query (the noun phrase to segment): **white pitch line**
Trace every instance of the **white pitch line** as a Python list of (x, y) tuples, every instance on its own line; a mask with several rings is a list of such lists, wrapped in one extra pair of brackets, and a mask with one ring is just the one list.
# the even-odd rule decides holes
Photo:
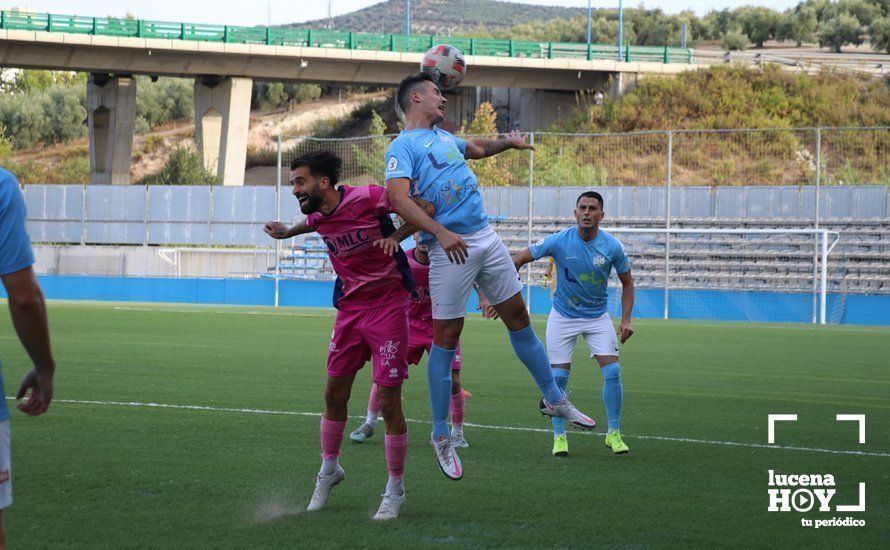
[(229, 311), (205, 309), (177, 309), (155, 308), (146, 308), (122, 306), (116, 306), (112, 309), (119, 311), (149, 312), (170, 313), (203, 314), (240, 315), (262, 316), (285, 317), (320, 318), (333, 318), (333, 314), (321, 314), (293, 313), (270, 311), (249, 311), (235, 310)]
[[(235, 408), (193, 405), (183, 405), (148, 402), (129, 402), (86, 400), (54, 399), (56, 403), (125, 407), (138, 408), (155, 408), (177, 410), (223, 412), (268, 415), (319, 417), (321, 413), (313, 412), (273, 410), (246, 408)], [(622, 434), (633, 439), (664, 441), (683, 443), (763, 449), (775, 449), (843, 455), (878, 457), (886, 458), (890, 457), (890, 453), (827, 449), (819, 448), (748, 443), (651, 435), (634, 435)], [(490, 430), (530, 432), (539, 433), (552, 433), (547, 429), (527, 427), (480, 424), (465, 422), (464, 426)], [(406, 419), (407, 422), (419, 424), (430, 424), (427, 420)], [(584, 435), (606, 435), (601, 432), (579, 432)], [(16, 400), (11, 396), (7, 396), (6, 400)], [(352, 416), (352, 418), (365, 418), (361, 416)]]

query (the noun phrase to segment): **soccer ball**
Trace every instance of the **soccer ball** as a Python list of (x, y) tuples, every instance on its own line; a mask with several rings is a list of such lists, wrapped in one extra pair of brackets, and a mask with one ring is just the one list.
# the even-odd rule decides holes
[(466, 64), (462, 53), (455, 47), (445, 44), (441, 44), (432, 47), (424, 54), (421, 64), (421, 72), (430, 74), (440, 90), (447, 91), (453, 90), (460, 84), (464, 77), (466, 69)]

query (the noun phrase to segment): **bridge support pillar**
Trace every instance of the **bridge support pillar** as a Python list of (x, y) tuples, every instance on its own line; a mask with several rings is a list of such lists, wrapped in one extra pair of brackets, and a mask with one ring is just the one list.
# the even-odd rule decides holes
[(616, 73), (611, 80), (611, 88), (608, 93), (615, 99), (616, 99), (635, 88), (641, 76), (640, 73), (623, 72)]
[(218, 181), (224, 185), (243, 185), (246, 162), (252, 79), (237, 77), (200, 77), (195, 80), (194, 90), (196, 141), (198, 149), (206, 168), (217, 175)]
[(91, 74), (87, 82), (87, 99), (91, 173), (90, 180), (92, 184), (129, 184), (136, 111), (136, 80), (132, 77)]

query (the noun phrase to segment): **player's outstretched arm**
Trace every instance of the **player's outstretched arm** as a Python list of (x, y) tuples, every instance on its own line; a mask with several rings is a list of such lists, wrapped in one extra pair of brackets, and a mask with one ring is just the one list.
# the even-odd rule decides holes
[[(373, 245), (381, 247), (386, 255), (393, 255), (399, 248), (401, 242), (418, 231), (418, 228), (407, 222), (403, 218), (399, 217), (401, 221), (401, 225), (394, 233), (387, 237), (374, 241)], [(427, 201), (413, 196), (412, 199), (430, 217), (435, 216), (435, 209), (433, 205)]]
[(291, 238), (298, 235), (314, 232), (316, 230), (308, 226), (304, 220), (290, 227), (278, 221), (270, 221), (265, 224), (264, 229), (265, 233), (275, 239), (284, 239)]
[(409, 178), (392, 178), (387, 180), (387, 198), (392, 209), (394, 211), (409, 223), (417, 228), (434, 235), (450, 260), (455, 263), (464, 263), (468, 251), (466, 243), (456, 234), (448, 230), (425, 213), (423, 209), (409, 196), (410, 182)]
[(8, 302), (14, 327), (21, 342), (34, 364), (34, 368), (26, 374), (17, 393), (17, 399), (22, 399), (30, 388), (31, 394), (27, 402), (19, 405), (19, 409), (30, 415), (39, 415), (47, 410), (53, 397), (53, 380), (55, 365), (51, 350), (49, 332), (44, 298), (32, 268), (28, 268), (3, 276), (2, 281), (8, 296)]
[(518, 271), (525, 265), (535, 260), (534, 259), (529, 248), (526, 248), (521, 251), (513, 255), (512, 257), (516, 270)]
[(476, 138), (468, 140), (466, 147), (465, 158), (471, 160), (489, 157), (510, 149), (526, 150), (535, 148), (526, 142), (526, 137), (521, 134), (518, 130), (514, 130), (502, 140), (489, 140)]
[(622, 285), (622, 316), (619, 328), (620, 341), (622, 344), (632, 336), (634, 332), (631, 323), (631, 318), (634, 302), (634, 283), (631, 271), (629, 270), (624, 273), (617, 275)]

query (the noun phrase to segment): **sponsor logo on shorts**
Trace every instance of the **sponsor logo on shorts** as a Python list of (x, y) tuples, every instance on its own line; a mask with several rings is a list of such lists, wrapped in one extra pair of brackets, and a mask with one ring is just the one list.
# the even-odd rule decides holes
[[(393, 342), (392, 340), (388, 340), (384, 345), (379, 348), (379, 353), (383, 366), (389, 366), (391, 361), (395, 358), (398, 352), (398, 349), (400, 342)], [(392, 372), (394, 370), (398, 373), (397, 369), (392, 369), (390, 372), (390, 377), (393, 377)]]
[(0, 471), (0, 483), (5, 483), (9, 481), (10, 479), (10, 474), (8, 469)]
[(331, 336), (331, 340), (329, 344), (329, 351), (332, 352), (336, 352), (338, 351), (336, 343), (334, 340), (335, 338), (335, 331), (333, 331)]

